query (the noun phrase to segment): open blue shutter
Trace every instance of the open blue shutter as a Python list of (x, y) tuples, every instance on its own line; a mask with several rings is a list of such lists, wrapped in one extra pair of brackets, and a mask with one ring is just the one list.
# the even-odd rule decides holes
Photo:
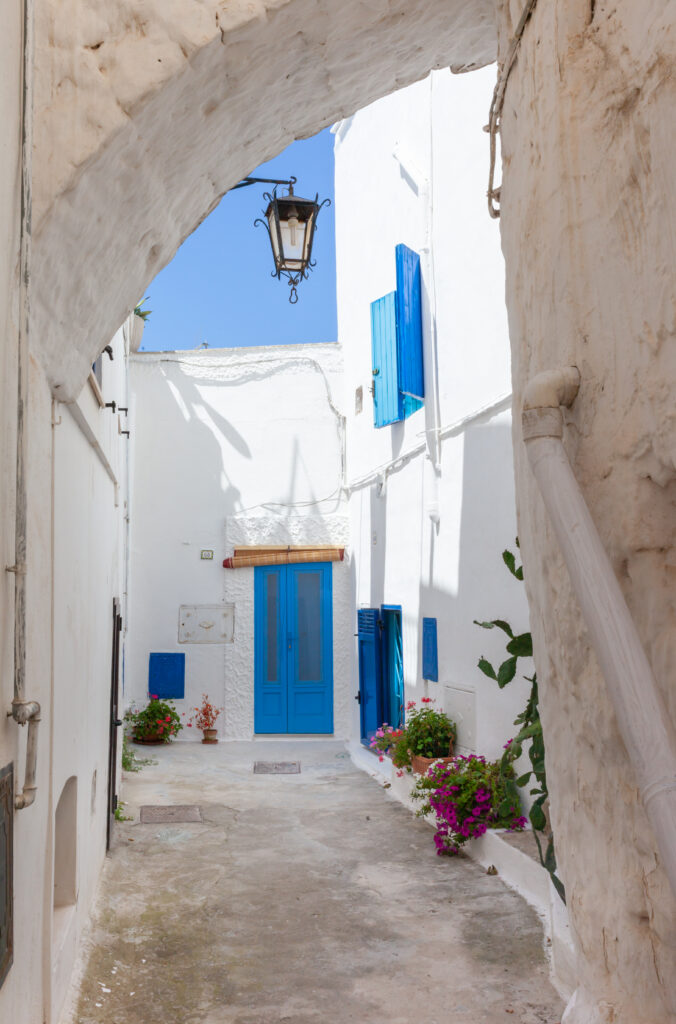
[(374, 389), (374, 426), (381, 427), (403, 419), (403, 402), (398, 383), (397, 330), (396, 331), (395, 293), (392, 292), (371, 303), (372, 366)]
[(422, 674), (424, 679), (434, 681), (438, 681), (438, 658), (437, 635), (437, 618), (423, 618), (422, 622), (423, 626), (423, 667)]
[(396, 275), (396, 316), (398, 371), (398, 387), (404, 402), (404, 416), (421, 407), (424, 397), (421, 283), (420, 258), (418, 254), (403, 244), (398, 244), (395, 251)]
[(379, 726), (379, 694), (381, 675), (381, 644), (378, 623), (379, 613), (377, 609), (359, 609), (358, 615), (359, 686), (360, 690), (361, 724), (361, 735), (363, 740), (369, 740)]

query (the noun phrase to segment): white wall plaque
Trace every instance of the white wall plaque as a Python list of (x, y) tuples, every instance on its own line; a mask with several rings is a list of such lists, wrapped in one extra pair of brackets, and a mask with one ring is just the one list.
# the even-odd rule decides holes
[(180, 606), (179, 614), (178, 643), (215, 644), (232, 643), (234, 639), (234, 603), (220, 605), (210, 605)]

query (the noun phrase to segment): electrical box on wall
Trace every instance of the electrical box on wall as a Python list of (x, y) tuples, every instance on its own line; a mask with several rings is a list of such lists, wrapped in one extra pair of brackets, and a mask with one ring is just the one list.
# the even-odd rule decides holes
[(457, 745), (467, 751), (476, 752), (476, 696), (475, 691), (455, 686), (445, 685), (445, 693), (444, 708), (449, 715), (456, 723), (458, 728)]
[(14, 808), (13, 777), (13, 763), (0, 770), (0, 988), (3, 983), (13, 962), (13, 830)]
[(213, 644), (234, 643), (234, 603), (220, 605), (210, 605), (180, 606), (179, 613), (178, 642), (183, 643), (206, 644)]

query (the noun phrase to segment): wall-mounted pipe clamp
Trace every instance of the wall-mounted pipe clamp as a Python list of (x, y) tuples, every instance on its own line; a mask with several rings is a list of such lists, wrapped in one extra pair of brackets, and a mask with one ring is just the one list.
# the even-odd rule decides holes
[(34, 803), (37, 787), (36, 783), (38, 736), (38, 726), (40, 721), (41, 705), (36, 701), (25, 700), (15, 697), (12, 702), (12, 708), (7, 714), (15, 720), (21, 726), (28, 724), (28, 734), (24, 783), (22, 792), (16, 795), (14, 803), (17, 810), (25, 808)]

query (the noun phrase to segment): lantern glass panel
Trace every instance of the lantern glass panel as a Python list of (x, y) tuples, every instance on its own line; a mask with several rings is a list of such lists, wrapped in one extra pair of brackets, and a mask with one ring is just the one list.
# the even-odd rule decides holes
[(318, 208), (316, 204), (313, 204), (305, 224), (303, 260), (306, 265), (311, 261), (311, 250), (313, 241), (314, 229)]
[(283, 253), (283, 263), (286, 268), (294, 271), (302, 270), (304, 255), (306, 248), (305, 241), (308, 223), (300, 219), (292, 209), (290, 218), (284, 221), (280, 220), (280, 228), (282, 237)]
[(278, 222), (276, 216), (277, 207), (275, 202), (270, 202), (266, 215), (267, 216), (270, 238), (276, 267), (278, 270), (283, 260), (278, 231)]

